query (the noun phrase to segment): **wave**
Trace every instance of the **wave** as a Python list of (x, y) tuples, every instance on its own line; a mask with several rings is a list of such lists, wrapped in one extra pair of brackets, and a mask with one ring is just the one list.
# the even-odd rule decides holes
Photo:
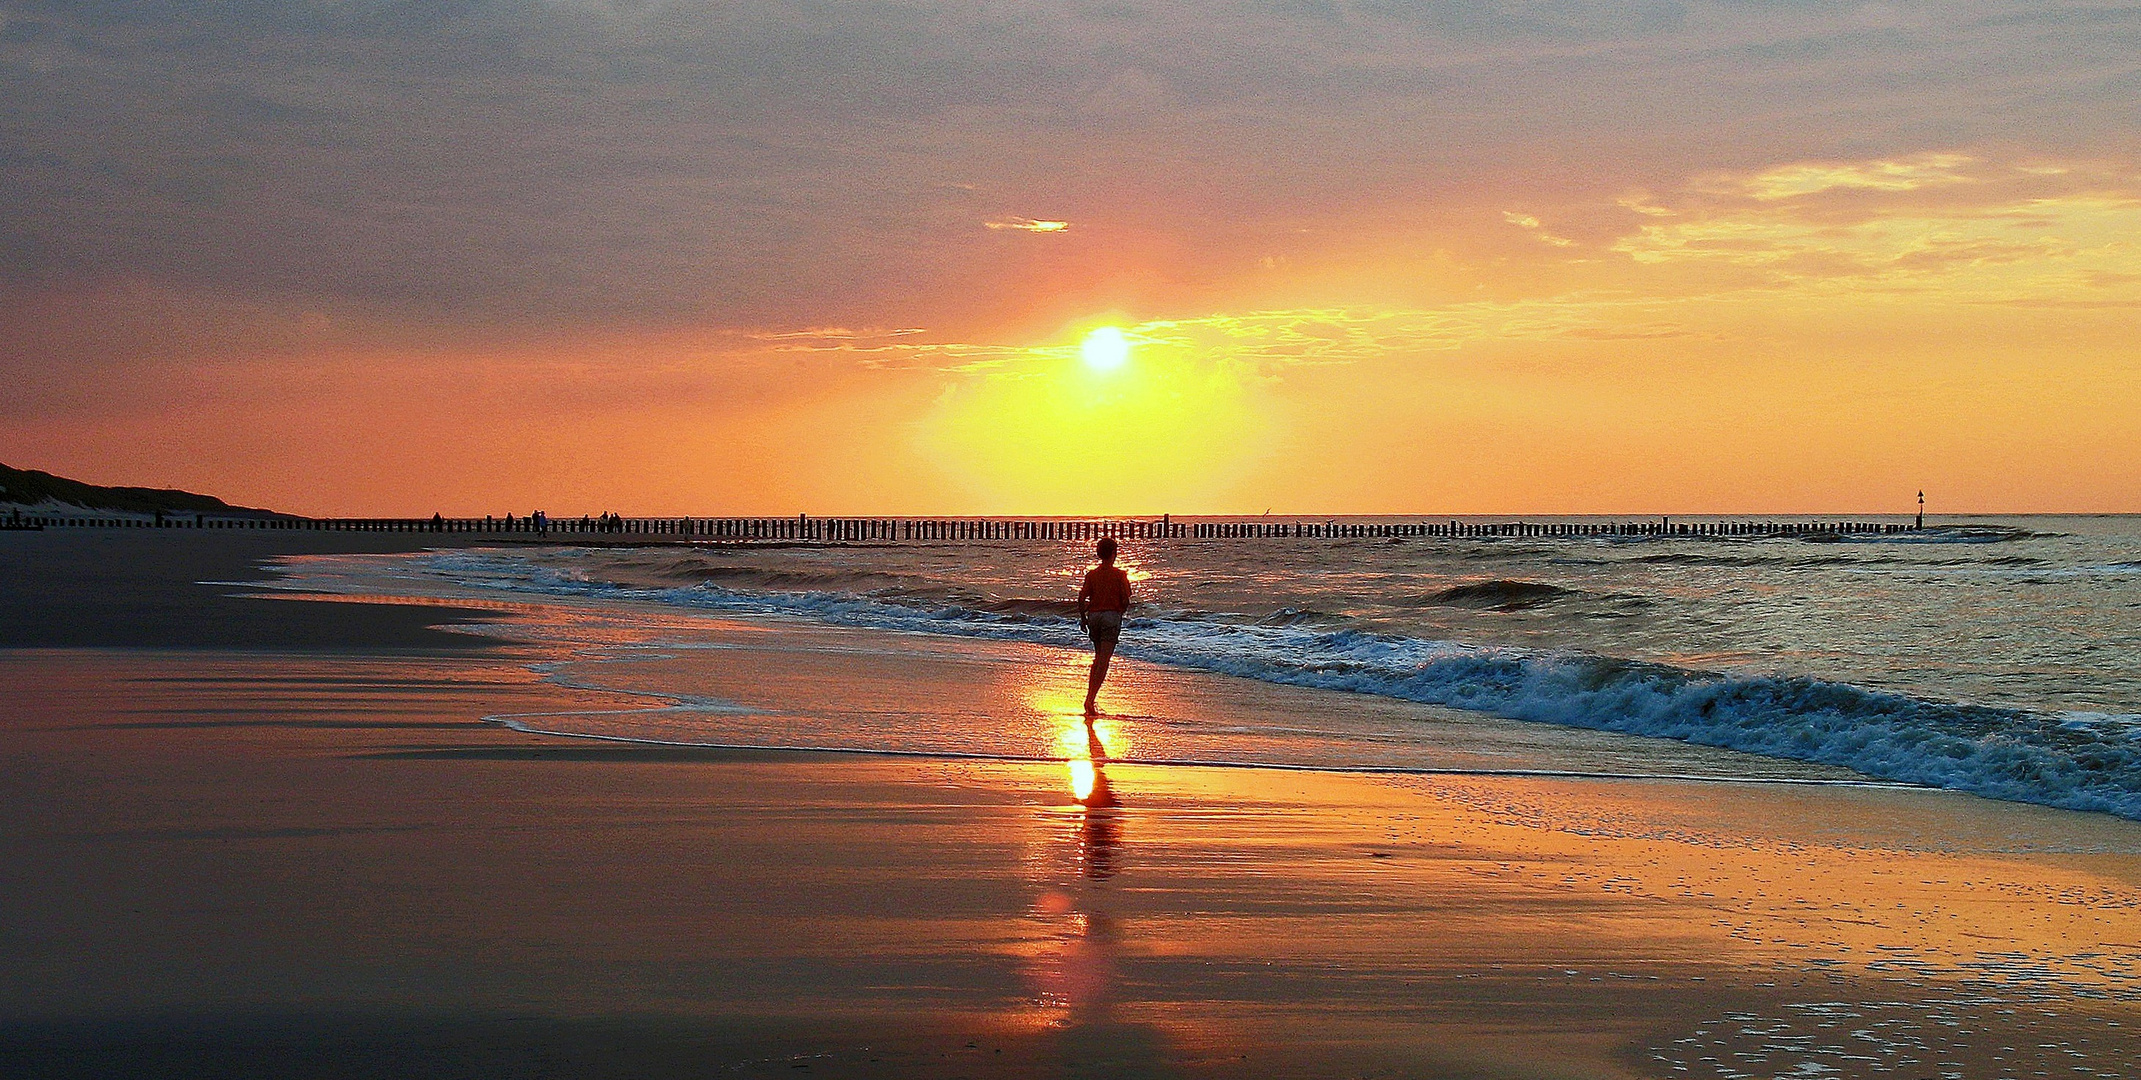
[(2017, 527), (1990, 525), (1930, 525), (1920, 530), (1893, 534), (1846, 534), (1856, 540), (1925, 544), (1980, 544), (2016, 542), (2060, 535), (2056, 533), (2045, 533)]
[(1645, 564), (1738, 567), (1747, 567), (1781, 565), (1788, 560), (1783, 556), (1759, 556), (1725, 555), (1689, 552), (1671, 552), (1639, 556), (1626, 561)]
[[(1142, 660), (1278, 683), (1371, 694), (1519, 719), (1672, 739), (1783, 758), (1843, 766), (1877, 778), (1937, 786), (2002, 799), (2141, 818), (2141, 717), (2086, 723), (2013, 709), (1941, 702), (1804, 676), (1727, 674), (1586, 653), (1525, 651), (1318, 625), (1325, 613), (1290, 610), (1256, 623), (1178, 613), (1130, 618), (1120, 652)], [(837, 625), (1009, 639), (1064, 646), (1083, 644), (1075, 622), (1057, 601), (1006, 601), (980, 605), (818, 591), (749, 592), (709, 583), (657, 590), (605, 583), (504, 556), (452, 552), (428, 557), (435, 573), (482, 588), (648, 601), (739, 613), (802, 616)]]
[(1576, 595), (1573, 591), (1551, 584), (1518, 580), (1496, 579), (1452, 586), (1419, 598), (1415, 604), (1426, 605), (1483, 608), (1499, 611), (1517, 611), (1536, 607)]
[(1355, 621), (1349, 616), (1310, 609), (1287, 607), (1278, 610), (1258, 620), (1258, 625), (1291, 627), (1302, 626), (1332, 626), (1349, 624)]
[(1077, 616), (1077, 604), (1075, 600), (1057, 599), (1011, 598), (1007, 599), (978, 601), (973, 604), (978, 610), (1002, 616), (1017, 618), (1051, 618), (1061, 620), (1074, 620)]

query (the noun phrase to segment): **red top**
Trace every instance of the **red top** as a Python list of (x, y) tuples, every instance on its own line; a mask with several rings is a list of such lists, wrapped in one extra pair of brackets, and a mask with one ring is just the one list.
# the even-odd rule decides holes
[(1104, 564), (1093, 568), (1085, 576), (1079, 599), (1086, 610), (1098, 612), (1111, 611), (1126, 612), (1130, 602), (1130, 583), (1126, 572), (1121, 568)]

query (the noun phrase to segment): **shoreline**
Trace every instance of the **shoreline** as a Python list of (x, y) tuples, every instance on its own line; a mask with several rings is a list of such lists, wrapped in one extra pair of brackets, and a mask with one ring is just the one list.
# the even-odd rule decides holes
[[(1814, 624), (1796, 617), (1761, 620), (1719, 610), (1736, 590), (1790, 598), (1801, 567), (1787, 559), (1744, 574), (1732, 558), (1685, 570), (1676, 555), (1591, 562), (1503, 568), (1524, 580), (1479, 580), (1496, 568), (1442, 558), (1415, 566), (1416, 549), (1375, 545), (1331, 564), (1270, 563), (1300, 571), (1300, 586), (1265, 603), (1237, 592), (1265, 558), (1239, 559), (1228, 550), (1155, 554), (1167, 596), (1124, 645), (1123, 656), (1278, 685), (1318, 687), (1560, 726), (1724, 747), (1876, 777), (2141, 819), (2134, 744), (2121, 734), (2134, 672), (2114, 660), (2101, 679), (2086, 679), (2061, 652), (2133, 637), (2108, 607), (2084, 617), (2051, 614), (2035, 621), (2051, 636), (1987, 630), (2008, 645), (1980, 657), (1934, 627), (1952, 615), (1933, 599), (1917, 614), (1851, 596), (1852, 565), (1779, 611), (1864, 613), (1833, 631), (1831, 645), (1809, 644)], [(625, 605), (682, 616), (797, 617), (805, 624), (1078, 647), (1063, 600), (1045, 589), (1073, 552), (972, 551), (640, 555), (584, 549), (549, 556), (500, 548), (441, 559), (429, 572), (366, 558), (316, 567), (320, 588), (378, 597), (407, 589), (437, 597), (515, 595), (531, 603)], [(1422, 574), (1422, 595), (1404, 594), (1404, 577), (1356, 605), (1340, 583), (1348, 573)], [(1989, 557), (1993, 576), (2014, 579), (2026, 602), (2037, 555)], [(1650, 594), (1676, 587), (1663, 579), (1692, 578), (1696, 595), (1681, 611)], [(1958, 559), (1946, 552), (1922, 569), (1940, 579)], [(1973, 553), (1954, 574), (1981, 570)]]

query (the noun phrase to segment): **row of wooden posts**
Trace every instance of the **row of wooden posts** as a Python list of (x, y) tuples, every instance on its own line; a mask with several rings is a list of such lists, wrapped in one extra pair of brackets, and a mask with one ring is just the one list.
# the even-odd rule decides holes
[(392, 533), (493, 534), (512, 539), (661, 539), (682, 542), (885, 542), (1088, 541), (1106, 537), (1137, 541), (1171, 539), (1574, 537), (1754, 537), (1901, 533), (1921, 527), (1910, 522), (1771, 520), (1673, 522), (1668, 518), (1630, 521), (1272, 520), (1089, 519), (720, 517), (626, 518), (613, 515), (558, 520), (538, 515), (473, 518), (311, 518), (284, 516), (167, 515), (160, 519), (18, 513), (0, 524), (16, 527), (102, 527), (279, 530)]

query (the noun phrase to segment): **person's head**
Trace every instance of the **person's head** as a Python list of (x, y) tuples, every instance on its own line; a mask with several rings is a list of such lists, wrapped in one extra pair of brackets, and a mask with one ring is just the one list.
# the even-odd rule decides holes
[(1104, 537), (1098, 541), (1095, 552), (1102, 563), (1112, 563), (1117, 554), (1117, 541), (1111, 537)]

